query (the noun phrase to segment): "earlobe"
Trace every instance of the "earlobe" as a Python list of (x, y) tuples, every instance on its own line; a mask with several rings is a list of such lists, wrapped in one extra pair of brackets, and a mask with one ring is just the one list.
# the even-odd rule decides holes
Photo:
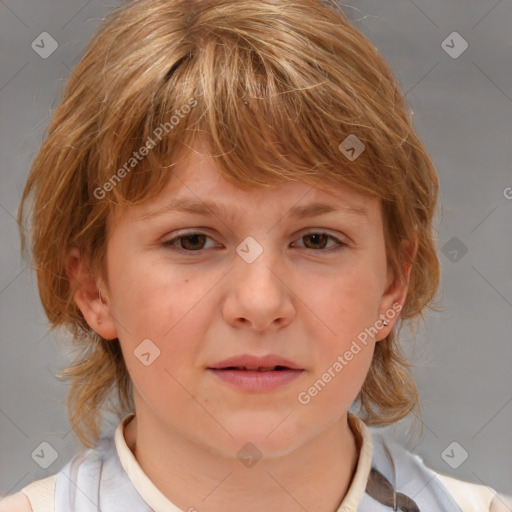
[(85, 260), (77, 248), (73, 248), (68, 251), (66, 265), (66, 269), (70, 284), (73, 290), (73, 297), (89, 326), (104, 339), (117, 339), (117, 329), (114, 320), (111, 314), (111, 307), (107, 297), (105, 299), (105, 291), (101, 292), (101, 280), (88, 270)]
[(415, 241), (403, 240), (400, 249), (404, 257), (403, 271), (396, 275), (389, 269), (389, 276), (387, 288), (382, 298), (379, 314), (379, 322), (382, 326), (377, 341), (385, 339), (391, 332), (402, 310), (406, 300), (408, 290), (410, 274), (415, 256), (416, 256), (417, 245)]

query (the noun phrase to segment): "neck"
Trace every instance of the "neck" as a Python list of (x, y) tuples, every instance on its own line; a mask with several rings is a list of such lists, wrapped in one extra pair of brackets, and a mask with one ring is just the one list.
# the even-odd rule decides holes
[(224, 456), (196, 443), (163, 425), (151, 416), (138, 414), (126, 427), (124, 433), (127, 444), (145, 473), (153, 483), (174, 505), (183, 510), (207, 510), (211, 512), (228, 512), (242, 510), (249, 512), (265, 510), (271, 512), (291, 512), (308, 510), (322, 512), (336, 512), (350, 486), (357, 464), (359, 449), (345, 415), (319, 435), (286, 455), (273, 458), (264, 457), (250, 467), (243, 465), (237, 457)]

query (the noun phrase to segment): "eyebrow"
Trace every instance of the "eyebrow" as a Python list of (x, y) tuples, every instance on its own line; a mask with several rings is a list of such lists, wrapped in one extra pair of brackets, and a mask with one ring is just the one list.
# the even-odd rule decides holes
[[(139, 219), (147, 219), (157, 217), (169, 212), (177, 212), (188, 213), (203, 216), (216, 216), (226, 218), (233, 218), (234, 214), (230, 214), (224, 205), (213, 201), (199, 201), (188, 199), (178, 199), (169, 203), (157, 210), (139, 217)], [(315, 202), (307, 205), (298, 205), (291, 208), (286, 215), (300, 219), (319, 216), (330, 213), (337, 212), (342, 212), (368, 218), (368, 210), (363, 207), (346, 206), (334, 203), (327, 203)]]

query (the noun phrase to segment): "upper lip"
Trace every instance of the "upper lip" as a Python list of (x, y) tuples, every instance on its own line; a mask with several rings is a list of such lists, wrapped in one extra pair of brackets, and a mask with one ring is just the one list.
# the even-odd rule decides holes
[(248, 369), (267, 368), (272, 368), (278, 366), (286, 367), (290, 369), (303, 370), (301, 367), (289, 360), (275, 354), (271, 354), (260, 357), (248, 354), (245, 354), (232, 357), (215, 363), (209, 366), (210, 369), (223, 369), (229, 367), (243, 367)]

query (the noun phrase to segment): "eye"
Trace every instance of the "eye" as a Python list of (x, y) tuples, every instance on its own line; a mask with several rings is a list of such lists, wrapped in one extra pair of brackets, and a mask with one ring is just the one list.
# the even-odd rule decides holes
[(335, 237), (324, 232), (308, 232), (299, 238), (308, 241), (306, 245), (311, 245), (315, 247), (305, 247), (308, 249), (314, 250), (325, 249), (327, 243), (329, 239), (334, 240), (336, 244), (333, 249), (332, 245), (330, 250), (335, 251), (339, 250), (348, 245)]
[[(183, 234), (170, 240), (163, 243), (164, 247), (175, 246), (177, 251), (193, 252), (197, 252), (203, 249), (203, 246), (206, 238), (211, 238), (207, 235), (202, 233), (194, 232)], [(177, 242), (180, 247), (176, 247)]]
[[(198, 232), (191, 232), (183, 234), (168, 241), (163, 242), (163, 247), (171, 247), (180, 252), (199, 252), (207, 247), (204, 247), (206, 239), (212, 239), (208, 235)], [(333, 236), (323, 232), (310, 232), (301, 236), (298, 240), (303, 239), (306, 241), (305, 248), (316, 251), (325, 249), (329, 239), (335, 241), (335, 245), (328, 248), (331, 251), (337, 251), (348, 245)]]

